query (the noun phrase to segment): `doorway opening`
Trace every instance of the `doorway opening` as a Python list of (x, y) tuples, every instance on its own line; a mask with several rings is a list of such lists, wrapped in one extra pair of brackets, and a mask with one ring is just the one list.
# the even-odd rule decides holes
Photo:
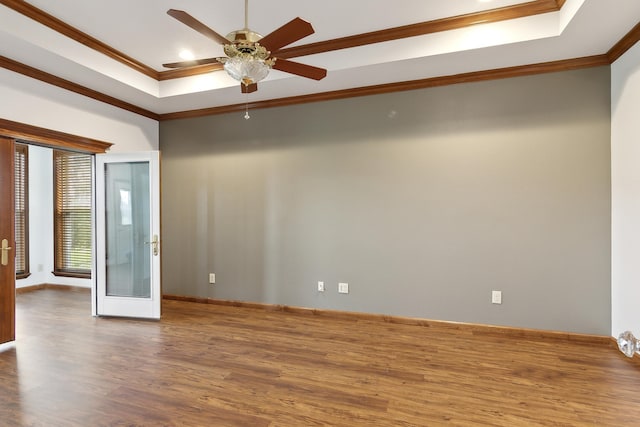
[(91, 289), (93, 269), (92, 224), (93, 211), (92, 200), (92, 173), (93, 155), (31, 144), (21, 141), (16, 141), (16, 152), (20, 152), (24, 160), (24, 165), (16, 163), (16, 256), (16, 292), (51, 286), (62, 286)]

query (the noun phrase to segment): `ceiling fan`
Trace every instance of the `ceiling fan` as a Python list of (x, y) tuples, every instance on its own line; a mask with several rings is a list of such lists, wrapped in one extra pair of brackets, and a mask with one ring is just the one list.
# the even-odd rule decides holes
[(223, 45), (226, 57), (209, 58), (162, 64), (167, 68), (178, 68), (217, 63), (222, 63), (228, 74), (235, 79), (241, 82), (241, 93), (250, 93), (257, 90), (257, 83), (268, 75), (270, 68), (312, 79), (320, 80), (326, 76), (327, 70), (278, 57), (278, 53), (286, 46), (314, 33), (313, 29), (311, 24), (298, 17), (285, 24), (264, 37), (248, 28), (248, 0), (245, 0), (245, 24), (244, 29), (233, 31), (224, 37), (184, 11), (173, 9), (168, 10), (167, 14), (203, 35), (214, 41)]

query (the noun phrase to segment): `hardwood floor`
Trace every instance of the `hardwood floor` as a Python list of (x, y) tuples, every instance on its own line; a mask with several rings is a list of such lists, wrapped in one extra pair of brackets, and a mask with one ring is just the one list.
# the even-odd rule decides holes
[(524, 338), (465, 330), (395, 324), (369, 320), (360, 320), (173, 301), (163, 302), (163, 318), (160, 322), (91, 317), (89, 294), (48, 289), (17, 295), (17, 342), (0, 348), (0, 425), (5, 426), (382, 426), (605, 426), (640, 425), (640, 363), (627, 359), (615, 349), (578, 342)]

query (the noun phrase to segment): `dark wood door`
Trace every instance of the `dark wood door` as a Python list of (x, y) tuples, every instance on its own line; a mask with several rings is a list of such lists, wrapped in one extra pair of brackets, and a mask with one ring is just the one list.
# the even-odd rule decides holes
[(14, 223), (15, 219), (14, 190), (14, 168), (15, 148), (13, 139), (0, 137), (0, 344), (15, 340), (15, 242)]

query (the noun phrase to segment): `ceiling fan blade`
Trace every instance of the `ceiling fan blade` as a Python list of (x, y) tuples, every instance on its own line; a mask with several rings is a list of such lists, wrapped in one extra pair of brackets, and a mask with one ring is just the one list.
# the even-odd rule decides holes
[(168, 68), (180, 68), (196, 66), (201, 65), (211, 64), (215, 64), (219, 63), (218, 58), (204, 58), (206, 59), (190, 60), (171, 63), (162, 64), (163, 67)]
[(258, 87), (257, 83), (255, 83), (248, 85), (242, 83), (240, 84), (241, 88), (241, 92), (244, 93), (251, 93), (257, 91)]
[(297, 17), (264, 37), (258, 43), (263, 46), (269, 51), (274, 52), (283, 47), (314, 33), (314, 29), (310, 23), (298, 17)]
[(273, 70), (274, 69), (297, 75), (308, 78), (316, 80), (320, 80), (326, 77), (327, 71), (326, 69), (316, 67), (292, 61), (284, 59), (277, 58), (273, 66)]
[(230, 43), (230, 41), (213, 30), (187, 13), (181, 10), (171, 9), (167, 11), (168, 16), (169, 15), (203, 35), (221, 44), (226, 44)]

